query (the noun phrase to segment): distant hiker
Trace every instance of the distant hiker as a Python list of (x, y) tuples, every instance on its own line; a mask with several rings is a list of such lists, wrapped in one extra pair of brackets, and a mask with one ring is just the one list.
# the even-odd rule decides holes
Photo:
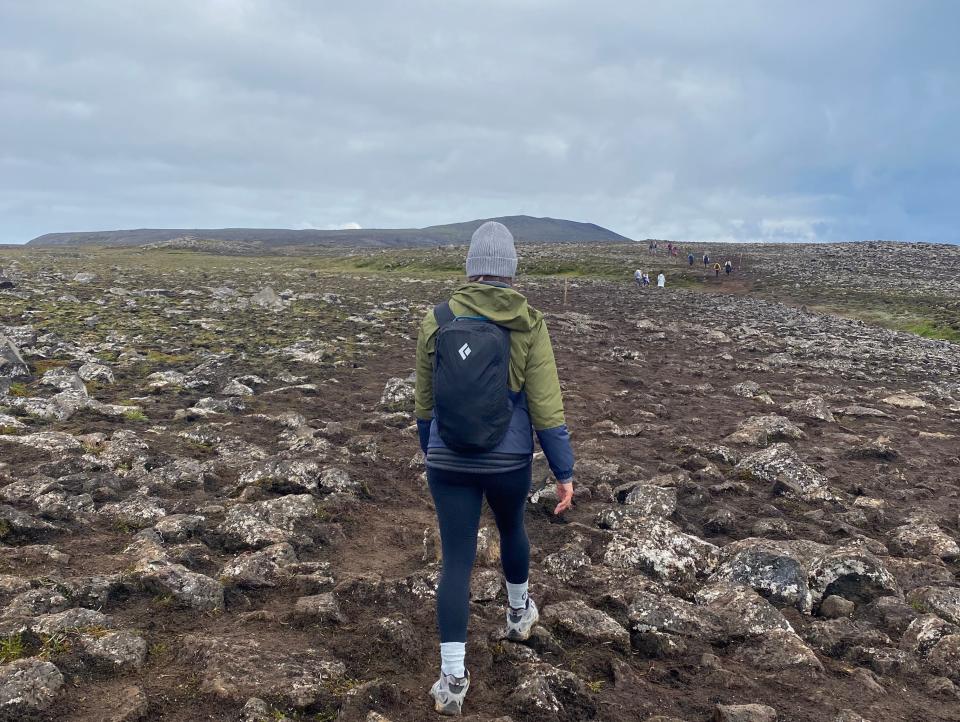
[(636, 269), (634, 275), (634, 280), (639, 288), (642, 284), (644, 274), (640, 269)]
[(657, 278), (657, 286), (664, 289), (666, 280), (664, 273), (660, 272)]
[(648, 245), (648, 250), (650, 254), (655, 254), (655, 243), (651, 240)]
[(731, 261), (727, 260), (724, 265), (725, 271), (728, 276), (732, 271), (733, 266)]
[(667, 247), (668, 253), (672, 255), (673, 250), (673, 246), (672, 242), (670, 242)]
[(692, 267), (694, 263), (695, 259), (694, 254), (690, 253), (688, 256), (688, 263), (690, 267)]
[(708, 255), (704, 254), (703, 258), (703, 262), (705, 269), (708, 267), (709, 261), (710, 260)]
[(470, 584), (482, 504), (485, 497), (494, 515), (500, 536), (500, 554), (507, 590), (506, 637), (517, 642), (528, 639), (539, 618), (537, 607), (528, 595), (530, 548), (524, 525), (524, 514), (530, 487), (534, 428), (556, 481), (556, 515), (565, 512), (572, 504), (574, 458), (565, 420), (560, 387), (552, 345), (542, 313), (529, 306), (524, 296), (512, 288), (518, 262), (513, 237), (505, 225), (487, 221), (474, 232), (465, 263), (468, 282), (456, 289), (448, 302), (438, 305), (423, 317), (417, 342), (415, 406), (420, 445), (426, 456), (427, 478), (437, 514), (442, 548), (442, 572), (436, 596), (441, 665), (440, 677), (430, 690), (438, 713), (459, 715), (471, 680), (464, 663), (469, 610)]
[(721, 270), (721, 266), (718, 262), (714, 264), (715, 277), (719, 277), (719, 274)]
[(643, 273), (643, 287), (646, 287), (650, 285), (650, 280), (649, 275), (645, 273), (644, 275)]

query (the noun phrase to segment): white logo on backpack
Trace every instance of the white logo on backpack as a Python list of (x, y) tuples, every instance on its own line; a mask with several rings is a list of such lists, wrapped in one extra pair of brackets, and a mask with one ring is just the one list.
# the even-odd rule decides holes
[(460, 347), (459, 352), (461, 357), (464, 362), (471, 353), (471, 349), (467, 343)]

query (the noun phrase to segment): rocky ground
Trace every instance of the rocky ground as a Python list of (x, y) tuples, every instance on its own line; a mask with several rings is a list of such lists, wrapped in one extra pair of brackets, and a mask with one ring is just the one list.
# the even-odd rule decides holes
[[(0, 720), (435, 720), (426, 691), (437, 672), (433, 595), (439, 567), (433, 515), (411, 413), (414, 338), (418, 319), (456, 283), (449, 278), (326, 272), (309, 258), (221, 258), (155, 251), (138, 254), (2, 251), (0, 278)], [(538, 458), (528, 517), (533, 553), (532, 586), (543, 620), (528, 645), (500, 638), (504, 600), (492, 518), (485, 517), (474, 581), (468, 662), (474, 677), (465, 718), (475, 720), (893, 721), (960, 720), (960, 347), (747, 295), (675, 288), (639, 291), (625, 281), (582, 278), (567, 286), (560, 279), (532, 278), (521, 288), (549, 317), (578, 458), (576, 506), (561, 520), (554, 519), (545, 464)], [(765, 261), (749, 256), (756, 275)]]

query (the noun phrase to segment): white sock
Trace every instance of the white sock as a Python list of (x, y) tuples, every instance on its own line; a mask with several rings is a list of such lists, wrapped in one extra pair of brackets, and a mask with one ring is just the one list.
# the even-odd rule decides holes
[(465, 676), (465, 669), (464, 665), (465, 655), (465, 643), (459, 642), (440, 643), (441, 665), (442, 674), (453, 675), (459, 678)]
[(528, 580), (522, 583), (514, 584), (506, 581), (507, 595), (508, 593), (509, 606), (515, 609), (525, 608), (527, 604), (528, 594)]

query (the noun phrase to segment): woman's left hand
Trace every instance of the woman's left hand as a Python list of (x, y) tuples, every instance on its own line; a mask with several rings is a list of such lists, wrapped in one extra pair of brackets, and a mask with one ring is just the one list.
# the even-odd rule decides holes
[(572, 481), (565, 483), (558, 482), (556, 486), (557, 496), (559, 502), (554, 511), (554, 515), (560, 515), (571, 507), (574, 493), (574, 486)]

